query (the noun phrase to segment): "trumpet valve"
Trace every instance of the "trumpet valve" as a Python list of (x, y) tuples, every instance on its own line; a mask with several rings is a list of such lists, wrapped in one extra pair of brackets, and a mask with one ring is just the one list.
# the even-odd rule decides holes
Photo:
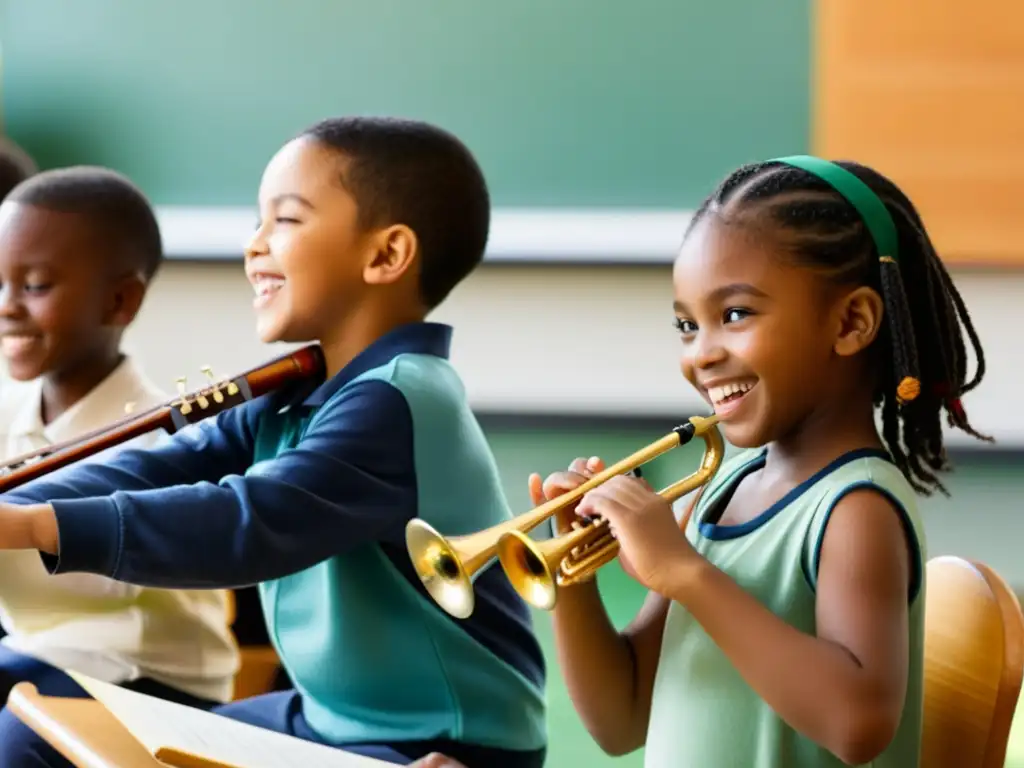
[(598, 569), (611, 562), (618, 556), (619, 550), (618, 542), (607, 529), (607, 525), (602, 525), (605, 529), (603, 533), (595, 536), (570, 551), (563, 559), (559, 565), (557, 576), (559, 586), (565, 586), (590, 580)]

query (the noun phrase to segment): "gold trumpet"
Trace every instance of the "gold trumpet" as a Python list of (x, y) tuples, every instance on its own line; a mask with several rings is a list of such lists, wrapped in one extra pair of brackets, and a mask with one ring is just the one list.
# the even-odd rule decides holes
[(724, 444), (717, 426), (718, 417), (692, 417), (663, 437), (592, 477), (576, 488), (502, 524), (468, 535), (446, 538), (422, 519), (413, 519), (406, 526), (406, 544), (414, 568), (430, 596), (451, 615), (464, 619), (472, 614), (474, 607), (473, 583), (482, 570), (497, 557), (516, 591), (531, 605), (548, 610), (555, 606), (557, 588), (590, 578), (600, 567), (617, 558), (619, 546), (603, 520), (592, 521), (566, 534), (541, 542), (535, 541), (526, 534), (565, 508), (576, 503), (589, 491), (615, 476), (626, 473), (668, 451), (701, 436), (706, 446), (699, 470), (664, 489), (659, 494), (670, 503), (708, 482), (719, 468), (724, 454)]

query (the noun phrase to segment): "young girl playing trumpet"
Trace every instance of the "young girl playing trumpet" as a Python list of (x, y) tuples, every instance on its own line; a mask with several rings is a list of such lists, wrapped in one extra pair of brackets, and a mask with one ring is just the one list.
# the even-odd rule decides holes
[[(639, 614), (622, 633), (613, 628), (594, 582), (565, 588), (553, 613), (558, 655), (572, 700), (587, 729), (607, 753), (620, 756), (644, 746), (647, 768), (698, 766), (793, 768), (865, 764), (883, 768), (917, 765), (921, 738), (925, 544), (914, 492), (945, 491), (937, 474), (947, 468), (940, 418), (976, 437), (959, 399), (983, 378), (984, 356), (964, 305), (909, 199), (883, 175), (858, 165), (798, 156), (742, 167), (727, 178), (700, 207), (687, 232), (674, 269), (674, 318), (681, 340), (681, 372), (718, 414), (726, 440), (744, 450), (721, 466), (681, 530), (669, 505), (637, 478), (618, 476), (584, 495), (574, 514), (606, 518), (620, 545), (624, 569), (651, 591)], [(568, 471), (529, 481), (537, 504), (576, 487), (604, 465), (594, 458), (576, 460)], [(967, 344), (978, 362), (974, 376), (968, 376)]]

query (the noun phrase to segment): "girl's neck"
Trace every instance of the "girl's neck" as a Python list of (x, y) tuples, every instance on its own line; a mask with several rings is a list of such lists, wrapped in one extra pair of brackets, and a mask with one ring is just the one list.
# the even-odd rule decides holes
[(44, 424), (48, 425), (72, 407), (87, 395), (116, 369), (125, 358), (120, 351), (114, 350), (107, 354), (96, 356), (67, 372), (46, 374), (43, 378), (41, 409), (41, 417)]
[(787, 436), (768, 444), (764, 473), (774, 479), (791, 479), (798, 482), (808, 477), (837, 458), (853, 450), (868, 448), (883, 449), (883, 444), (878, 433), (870, 396), (855, 395), (836, 399), (832, 406), (816, 409), (803, 420)]

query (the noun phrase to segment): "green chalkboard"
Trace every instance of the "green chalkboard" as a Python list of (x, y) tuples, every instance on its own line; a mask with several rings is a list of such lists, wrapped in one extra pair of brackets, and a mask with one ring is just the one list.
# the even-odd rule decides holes
[(460, 134), (484, 164), (497, 206), (692, 207), (715, 179), (739, 162), (806, 149), (809, 106), (809, 1), (765, 3), (754, 0), (520, 0), (513, 2), (470, 0), (180, 0), (0, 0), (4, 118), (7, 132), (36, 155), (43, 166), (83, 162), (107, 164), (132, 176), (158, 205), (250, 205), (264, 163), (282, 141), (312, 121), (334, 113), (393, 114), (432, 120)]

